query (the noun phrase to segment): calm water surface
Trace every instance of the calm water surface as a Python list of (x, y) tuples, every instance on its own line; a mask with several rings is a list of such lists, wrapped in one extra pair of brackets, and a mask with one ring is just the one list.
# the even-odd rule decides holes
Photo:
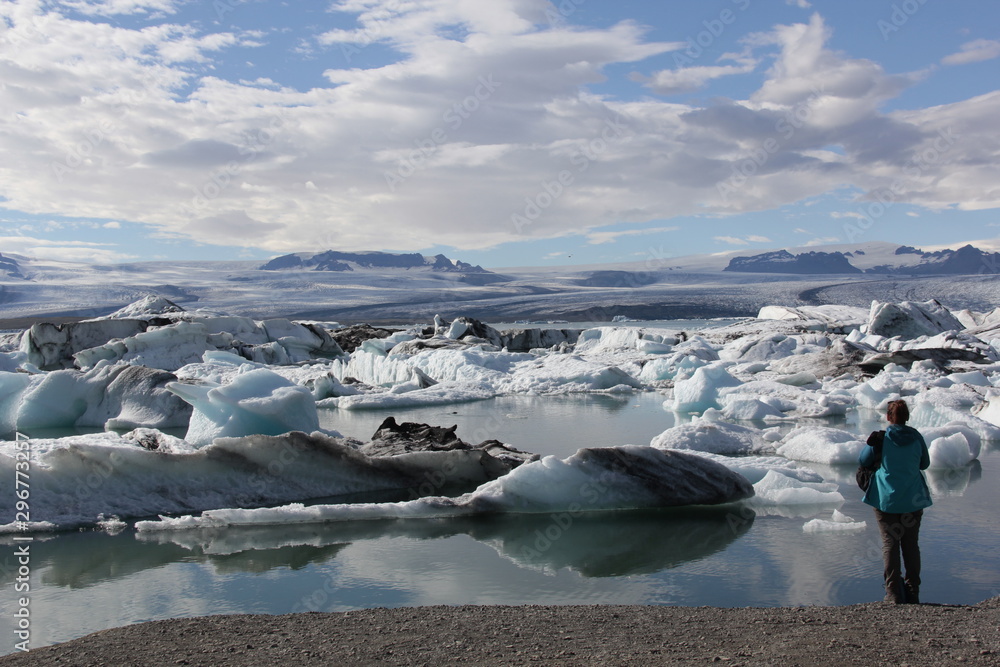
[[(32, 647), (74, 638), (97, 630), (145, 620), (222, 613), (282, 613), (439, 604), (646, 604), (747, 606), (851, 604), (881, 599), (879, 538), (871, 510), (861, 504), (851, 468), (818, 468), (819, 472), (840, 484), (847, 501), (840, 511), (868, 524), (866, 530), (839, 534), (806, 534), (801, 527), (810, 517), (830, 518), (830, 509), (793, 516), (755, 514), (725, 508), (603, 513), (559, 519), (548, 515), (446, 520), (396, 521), (138, 535), (129, 531), (113, 536), (92, 530), (38, 537), (31, 546)], [(662, 396), (651, 392), (626, 396), (506, 397), (476, 403), (392, 412), (398, 420), (457, 426), (459, 436), (472, 443), (494, 437), (534, 452), (567, 456), (583, 446), (643, 444), (675, 422), (672, 414), (661, 409)], [(926, 514), (921, 539), (924, 562), (923, 599), (928, 602), (974, 603), (1000, 593), (1000, 535), (996, 528), (996, 508), (1000, 502), (1000, 452), (987, 446), (977, 465), (954, 473), (930, 475), (936, 503)], [(366, 440), (389, 412), (326, 411), (323, 425)], [(14, 609), (14, 542), (0, 543), (4, 610)], [(0, 622), (0, 649), (14, 651), (13, 618), (6, 612)], [(835, 425), (865, 433), (876, 425), (870, 415)]]

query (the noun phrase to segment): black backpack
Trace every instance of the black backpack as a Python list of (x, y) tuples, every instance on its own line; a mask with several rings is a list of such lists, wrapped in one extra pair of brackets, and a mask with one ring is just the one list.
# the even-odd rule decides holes
[(882, 454), (882, 450), (885, 434), (884, 430), (873, 431), (868, 438), (867, 444), (873, 448), (875, 452), (875, 463), (873, 467), (867, 467), (859, 465), (856, 474), (856, 480), (858, 485), (862, 490), (867, 492), (876, 471), (881, 464)]

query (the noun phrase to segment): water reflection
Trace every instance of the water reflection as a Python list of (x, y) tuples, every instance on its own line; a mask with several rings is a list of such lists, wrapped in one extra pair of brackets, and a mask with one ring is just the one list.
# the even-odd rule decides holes
[(520, 567), (547, 572), (566, 569), (585, 577), (609, 577), (656, 573), (721, 552), (750, 529), (755, 515), (748, 509), (693, 508), (685, 511), (675, 510), (505, 516), (431, 520), (372, 521), (303, 526), (275, 526), (150, 533), (124, 532), (115, 536), (95, 532), (70, 533), (33, 545), (33, 560), (44, 586), (80, 589), (179, 562), (205, 563), (217, 573), (260, 573), (280, 569), (297, 570), (335, 560), (342, 549), (352, 543), (401, 537), (416, 540), (435, 540), (465, 535), (495, 550), (501, 556)]

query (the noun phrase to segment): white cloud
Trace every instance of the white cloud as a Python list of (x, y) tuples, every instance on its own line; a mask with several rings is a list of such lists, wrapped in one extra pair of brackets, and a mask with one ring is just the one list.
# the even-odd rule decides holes
[[(870, 201), (890, 187), (896, 200), (934, 208), (986, 208), (1000, 206), (995, 180), (1000, 144), (994, 121), (1000, 114), (1000, 91), (946, 105), (884, 113), (885, 104), (917, 78), (889, 75), (873, 61), (852, 58), (827, 48), (830, 31), (818, 14), (803, 24), (781, 26), (746, 38), (747, 58), (774, 60), (759, 88), (742, 99), (683, 104), (650, 98), (623, 100), (589, 90), (618, 65), (635, 64), (677, 48), (675, 43), (649, 41), (643, 28), (629, 21), (603, 28), (548, 24), (542, 1), (526, 0), (400, 2), (396, 0), (346, 0), (335, 7), (340, 14), (358, 15), (358, 29), (398, 55), (388, 65), (326, 69), (327, 84), (302, 91), (271, 81), (228, 82), (212, 66), (249, 37), (156, 23), (140, 30), (70, 18), (25, 1), (0, 3), (0, 17), (12, 24), (0, 46), (0, 152), (0, 206), (16, 211), (146, 223), (160, 236), (286, 252), (321, 248), (418, 250), (436, 242), (466, 250), (517, 240), (577, 235), (610, 243), (607, 225), (768, 210), (848, 187)], [(346, 35), (329, 32), (314, 48), (336, 53)], [(695, 84), (720, 72), (707, 66), (688, 73)]]
[(811, 3), (806, 0), (786, 0), (786, 4), (799, 7), (799, 8), (808, 9), (812, 7)]
[(137, 259), (133, 256), (121, 253), (110, 249), (108, 244), (74, 241), (62, 241), (19, 236), (0, 237), (0, 246), (8, 253), (19, 254), (38, 259), (92, 263), (113, 263)]
[(728, 236), (715, 236), (714, 240), (732, 245), (745, 246), (754, 243), (774, 243), (771, 239), (767, 237), (759, 235), (749, 235), (744, 237)]
[(75, 11), (88, 15), (113, 16), (113, 15), (154, 13), (159, 14), (171, 14), (176, 12), (178, 7), (184, 0), (63, 0), (60, 4)]
[(671, 70), (664, 70), (654, 73), (652, 77), (647, 78), (637, 75), (633, 75), (633, 80), (640, 81), (646, 84), (650, 89), (659, 94), (666, 95), (698, 90), (712, 80), (726, 76), (748, 73), (754, 70), (756, 63), (752, 61), (737, 65), (695, 66)]
[(648, 229), (644, 229), (613, 231), (597, 231), (587, 232), (586, 237), (589, 244), (596, 245), (615, 242), (619, 237), (639, 236), (668, 233), (678, 231), (680, 227), (663, 227)]
[(120, 229), (121, 225), (118, 221), (111, 221), (102, 225), (103, 228), (108, 229)]
[(843, 240), (839, 237), (833, 236), (823, 237), (815, 238), (809, 241), (804, 245), (807, 247), (820, 246), (824, 245), (835, 244), (840, 242)]
[(942, 63), (946, 65), (958, 65), (984, 61), (1000, 57), (1000, 41), (994, 40), (980, 39), (965, 43), (960, 47), (960, 51), (943, 58)]

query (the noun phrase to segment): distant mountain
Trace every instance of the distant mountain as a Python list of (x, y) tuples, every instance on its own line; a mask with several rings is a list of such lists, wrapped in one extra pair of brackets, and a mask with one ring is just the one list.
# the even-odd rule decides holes
[(9, 277), (16, 278), (24, 278), (20, 266), (17, 261), (10, 257), (0, 254), (0, 271)]
[[(967, 245), (955, 250), (946, 249), (929, 253), (909, 246), (898, 246), (892, 256), (884, 253), (877, 261), (884, 262), (876, 265), (873, 261), (862, 262), (865, 252), (859, 249), (852, 252), (826, 252), (812, 251), (795, 254), (786, 250), (771, 251), (751, 256), (733, 257), (724, 271), (758, 273), (808, 274), (868, 274), (922, 276), (1000, 274), (1000, 253), (983, 251), (971, 245)], [(851, 263), (852, 258), (867, 267), (862, 269)]]
[(860, 269), (850, 264), (847, 254), (839, 252), (830, 253), (813, 251), (795, 255), (786, 250), (778, 250), (757, 255), (734, 257), (724, 271), (759, 273), (822, 274), (838, 274), (861, 273)]
[(880, 265), (869, 269), (866, 273), (883, 273), (913, 275), (959, 275), (996, 274), (1000, 273), (1000, 253), (983, 251), (971, 245), (966, 245), (956, 250), (947, 249), (934, 252), (924, 252), (909, 246), (900, 246), (896, 251), (896, 256), (917, 255), (920, 259), (918, 264), (907, 266)]
[(359, 252), (351, 253), (330, 250), (320, 253), (297, 253), (280, 256), (271, 260), (258, 268), (269, 271), (296, 270), (334, 271), (336, 272), (377, 269), (422, 269), (440, 272), (471, 274), (480, 274), (491, 273), (481, 267), (448, 258), (442, 254), (429, 257), (416, 253), (401, 254), (378, 252)]

